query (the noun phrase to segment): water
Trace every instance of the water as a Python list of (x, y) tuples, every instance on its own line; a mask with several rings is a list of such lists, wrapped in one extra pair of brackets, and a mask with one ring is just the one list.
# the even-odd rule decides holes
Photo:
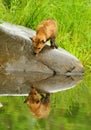
[[(90, 130), (91, 128), (91, 103), (90, 98), (91, 100), (90, 83), (90, 75), (88, 75), (84, 76), (84, 81), (82, 76), (67, 76), (53, 76), (51, 77), (47, 75), (42, 75), (42, 77), (41, 76), (40, 74), (32, 74), (32, 76), (29, 75), (31, 74), (25, 75), (21, 74), (17, 76), (17, 72), (16, 74), (8, 75), (0, 75), (0, 78), (2, 85), (0, 83), (0, 87), (3, 86), (2, 89), (2, 94), (7, 95), (8, 92), (9, 96), (1, 96), (0, 99), (0, 129), (7, 130), (52, 130), (81, 130)], [(45, 93), (51, 92), (51, 95), (50, 99), (51, 109), (48, 117), (43, 119), (38, 119), (32, 115), (27, 104), (23, 104), (30, 90), (32, 85), (38, 89), (39, 89), (43, 88), (42, 91)], [(36, 82), (35, 80), (36, 76), (38, 77)], [(5, 88), (4, 90), (5, 85), (7, 88), (7, 92)], [(32, 77), (29, 81), (28, 77)], [(52, 85), (54, 90), (52, 92)], [(65, 91), (62, 91), (64, 87)], [(44, 83), (44, 89), (43, 87), (43, 82)], [(76, 86), (72, 88), (71, 89), (72, 86)], [(53, 81), (55, 81), (55, 85), (54, 83)], [(15, 96), (16, 94), (19, 96)], [(42, 79), (40, 82), (41, 77)], [(22, 94), (22, 96), (19, 95)], [(14, 96), (10, 96), (13, 95), (15, 95)]]

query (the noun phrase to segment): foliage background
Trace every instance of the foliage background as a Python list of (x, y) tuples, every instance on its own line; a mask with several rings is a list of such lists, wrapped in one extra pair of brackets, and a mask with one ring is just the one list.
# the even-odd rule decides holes
[(30, 113), (28, 107), (24, 104), (23, 103), (25, 97), (0, 97), (0, 101), (3, 105), (3, 106), (0, 110), (0, 129), (7, 130), (42, 130), (49, 130), (51, 129), (56, 130), (54, 129), (61, 130), (90, 130), (91, 128), (91, 100), (90, 102), (91, 96), (91, 42), (91, 0), (37, 0), (0, 0), (0, 22), (6, 21), (11, 23), (16, 24), (22, 25), (36, 30), (36, 26), (44, 20), (48, 18), (52, 18), (56, 20), (58, 24), (58, 32), (56, 41), (57, 41), (58, 46), (59, 46), (65, 49), (74, 55), (81, 61), (84, 66), (85, 69), (84, 80), (78, 85), (75, 88), (57, 93), (53, 94), (51, 97), (51, 112), (48, 118), (46, 119), (39, 120), (34, 118)]

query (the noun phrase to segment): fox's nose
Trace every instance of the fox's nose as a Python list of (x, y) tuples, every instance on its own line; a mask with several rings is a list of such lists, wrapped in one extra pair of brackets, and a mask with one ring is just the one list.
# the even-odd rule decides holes
[(38, 52), (35, 51), (33, 52), (35, 56), (36, 55), (37, 57)]
[(35, 55), (38, 53), (34, 52)]

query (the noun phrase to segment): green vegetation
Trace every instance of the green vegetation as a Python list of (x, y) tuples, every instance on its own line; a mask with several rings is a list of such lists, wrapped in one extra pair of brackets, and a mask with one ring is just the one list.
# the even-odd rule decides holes
[(91, 35), (91, 0), (37, 0), (0, 0), (0, 22), (4, 21), (25, 26), (36, 30), (36, 26), (42, 21), (48, 18), (52, 18), (56, 20), (58, 24), (59, 30), (58, 28), (57, 41), (58, 46), (59, 46), (67, 50), (73, 54), (79, 59), (80, 59), (83, 64), (85, 68), (85, 74), (84, 81), (82, 82), (76, 87), (72, 89), (53, 94), (51, 98), (51, 112), (48, 118), (47, 119), (39, 120), (32, 117), (26, 104), (23, 104), (24, 98), (26, 97), (0, 97), (0, 102), (2, 102), (4, 106), (4, 107), (0, 108), (0, 129), (5, 130), (40, 130), (75, 130), (90, 130), (91, 128), (91, 90), (90, 86), (91, 86)]

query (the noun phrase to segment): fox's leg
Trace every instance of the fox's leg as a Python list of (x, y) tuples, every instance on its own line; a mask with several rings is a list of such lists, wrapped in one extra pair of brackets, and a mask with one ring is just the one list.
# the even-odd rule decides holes
[(46, 93), (46, 95), (44, 99), (43, 98), (42, 103), (46, 104), (50, 102), (50, 93)]
[(55, 38), (51, 38), (50, 41), (52, 49), (53, 48), (57, 48), (55, 49), (59, 48), (57, 47), (55, 42)]
[(49, 103), (50, 101), (50, 93), (46, 93), (45, 102), (45, 103)]

